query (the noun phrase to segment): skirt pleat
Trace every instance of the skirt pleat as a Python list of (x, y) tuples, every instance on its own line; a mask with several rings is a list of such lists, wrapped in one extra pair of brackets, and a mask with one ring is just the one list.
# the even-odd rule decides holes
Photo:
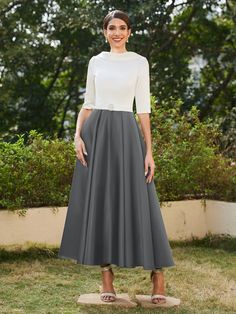
[(169, 244), (162, 216), (154, 182), (146, 183), (144, 171), (144, 163), (146, 151), (144, 139), (133, 112), (113, 111), (102, 109), (94, 109), (84, 123), (82, 127), (81, 133), (88, 155), (84, 155), (87, 162), (88, 167), (83, 166), (80, 161), (76, 159), (71, 188), (68, 207), (62, 239), (59, 251), (59, 257), (74, 259), (77, 263), (89, 265), (113, 264), (122, 267), (132, 267), (141, 266), (145, 269), (174, 266), (171, 248)]

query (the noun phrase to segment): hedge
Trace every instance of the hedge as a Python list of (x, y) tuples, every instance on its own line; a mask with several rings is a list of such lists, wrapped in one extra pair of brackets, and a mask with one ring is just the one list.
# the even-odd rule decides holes
[[(185, 113), (181, 113), (181, 102), (175, 102), (172, 110), (161, 106), (152, 101), (151, 127), (152, 133), (153, 154), (156, 166), (154, 180), (160, 202), (188, 199), (211, 199), (236, 202), (236, 168), (234, 160), (225, 157), (219, 149), (219, 139), (221, 134), (217, 126), (210, 119), (204, 122), (198, 120), (199, 112), (196, 106), (192, 106), (191, 110)], [(0, 142), (0, 209), (26, 209), (32, 207), (51, 206), (67, 206), (74, 167), (76, 159), (72, 140), (68, 141), (56, 139), (44, 139), (43, 135), (31, 129), (25, 142), (24, 138), (25, 134), (18, 135), (18, 140), (14, 143)]]

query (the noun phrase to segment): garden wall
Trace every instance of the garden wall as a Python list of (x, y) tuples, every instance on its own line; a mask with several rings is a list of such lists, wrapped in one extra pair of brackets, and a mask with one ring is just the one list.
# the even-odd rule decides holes
[[(187, 200), (185, 201), (163, 202), (161, 209), (168, 236), (170, 240), (179, 240), (190, 239), (192, 236), (201, 238), (210, 232), (213, 234), (228, 234), (236, 238), (236, 203), (210, 200), (206, 200), (205, 204), (200, 200)], [(0, 245), (23, 244), (28, 241), (32, 242), (59, 245), (61, 240), (66, 215), (67, 207), (59, 207), (55, 213), (51, 208), (42, 207), (40, 208), (32, 208), (27, 211), (26, 216), (20, 216), (15, 212), (4, 210), (0, 211)]]

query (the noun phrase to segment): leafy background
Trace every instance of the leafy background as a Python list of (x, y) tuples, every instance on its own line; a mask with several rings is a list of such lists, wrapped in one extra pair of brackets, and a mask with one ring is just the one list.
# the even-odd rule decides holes
[[(105, 42), (102, 30), (103, 17), (112, 9), (122, 9), (130, 15), (132, 34), (127, 45), (128, 50), (135, 51), (147, 57), (150, 65), (152, 104), (151, 125), (152, 129), (154, 157), (156, 166), (155, 180), (161, 200), (174, 200), (188, 198), (211, 198), (235, 201), (236, 189), (235, 175), (236, 149), (236, 5), (235, 1), (193, 0), (124, 1), (42, 0), (1, 0), (0, 5), (0, 125), (1, 150), (0, 165), (1, 185), (0, 192), (1, 200), (0, 207), (33, 206), (48, 204), (62, 205), (67, 203), (75, 157), (72, 144), (77, 116), (82, 104), (85, 87), (87, 67), (90, 57), (110, 48)], [(58, 164), (62, 172), (58, 172)]]

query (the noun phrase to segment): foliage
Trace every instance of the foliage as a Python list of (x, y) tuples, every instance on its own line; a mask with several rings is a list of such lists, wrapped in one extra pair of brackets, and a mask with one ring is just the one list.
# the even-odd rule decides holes
[(28, 207), (49, 206), (57, 206), (66, 203), (69, 192), (73, 168), (74, 156), (74, 151), (71, 143), (56, 139), (52, 141), (48, 140), (42, 138), (42, 134), (37, 133), (36, 131), (32, 130), (29, 135), (27, 145), (24, 144), (24, 135), (20, 135), (18, 141), (13, 144), (5, 142), (0, 143), (1, 156), (0, 159), (0, 207), (11, 209), (25, 209)]
[(197, 198), (209, 198), (221, 200), (236, 201), (236, 166), (232, 159), (224, 157), (220, 152), (218, 145), (221, 134), (217, 125), (210, 118), (204, 122), (199, 121), (199, 109), (194, 105), (189, 112), (181, 113), (181, 101), (176, 102), (172, 100), (171, 109), (160, 106), (155, 103), (155, 99), (153, 97), (151, 123), (152, 123), (153, 151), (156, 166), (155, 175), (155, 180), (161, 200), (175, 200)]
[[(199, 111), (194, 105), (188, 113), (181, 114), (181, 102), (172, 102), (172, 109), (157, 106), (153, 97), (151, 123), (152, 132), (153, 154), (156, 166), (154, 178), (161, 201), (200, 198), (210, 198), (228, 201), (236, 201), (236, 167), (232, 160), (223, 156), (220, 152), (217, 144), (220, 133), (217, 126), (211, 121), (201, 123), (198, 117)], [(43, 206), (67, 206), (69, 193), (75, 161), (74, 147), (72, 143), (57, 139), (53, 140), (43, 139), (42, 134), (32, 130), (25, 145), (24, 136), (20, 135), (16, 143), (1, 142), (0, 147), (1, 151), (0, 164), (0, 207), (10, 209)]]
[(220, 149), (223, 154), (230, 157), (235, 160), (236, 160), (236, 107), (233, 107), (226, 115), (217, 119), (218, 120), (218, 124), (221, 125), (222, 132), (223, 132), (219, 142)]
[[(151, 85), (151, 93), (157, 97), (159, 104), (171, 106), (170, 97), (181, 99), (183, 111), (188, 111), (194, 103), (200, 110), (200, 119), (203, 120), (208, 117), (217, 118), (225, 117), (235, 106), (236, 85), (235, 58), (236, 35), (235, 12), (236, 5), (234, 1), (199, 0), (147, 1), (109, 1), (55, 0), (27, 1), (5, 0), (0, 3), (0, 30), (1, 34), (0, 57), (1, 79), (0, 89), (1, 117), (0, 136), (3, 140), (15, 142), (16, 134), (23, 133), (27, 134), (32, 128), (50, 137), (69, 138), (73, 136), (73, 131), (79, 109), (83, 101), (82, 95), (85, 85), (87, 64), (91, 56), (110, 48), (105, 42), (102, 32), (102, 21), (108, 11), (118, 8), (127, 12), (130, 16), (132, 27), (132, 34), (126, 49), (135, 51), (147, 57), (150, 63)], [(230, 143), (230, 148), (222, 152), (235, 159), (236, 153), (232, 148), (235, 136)], [(222, 126), (222, 130), (228, 138), (228, 129)]]

